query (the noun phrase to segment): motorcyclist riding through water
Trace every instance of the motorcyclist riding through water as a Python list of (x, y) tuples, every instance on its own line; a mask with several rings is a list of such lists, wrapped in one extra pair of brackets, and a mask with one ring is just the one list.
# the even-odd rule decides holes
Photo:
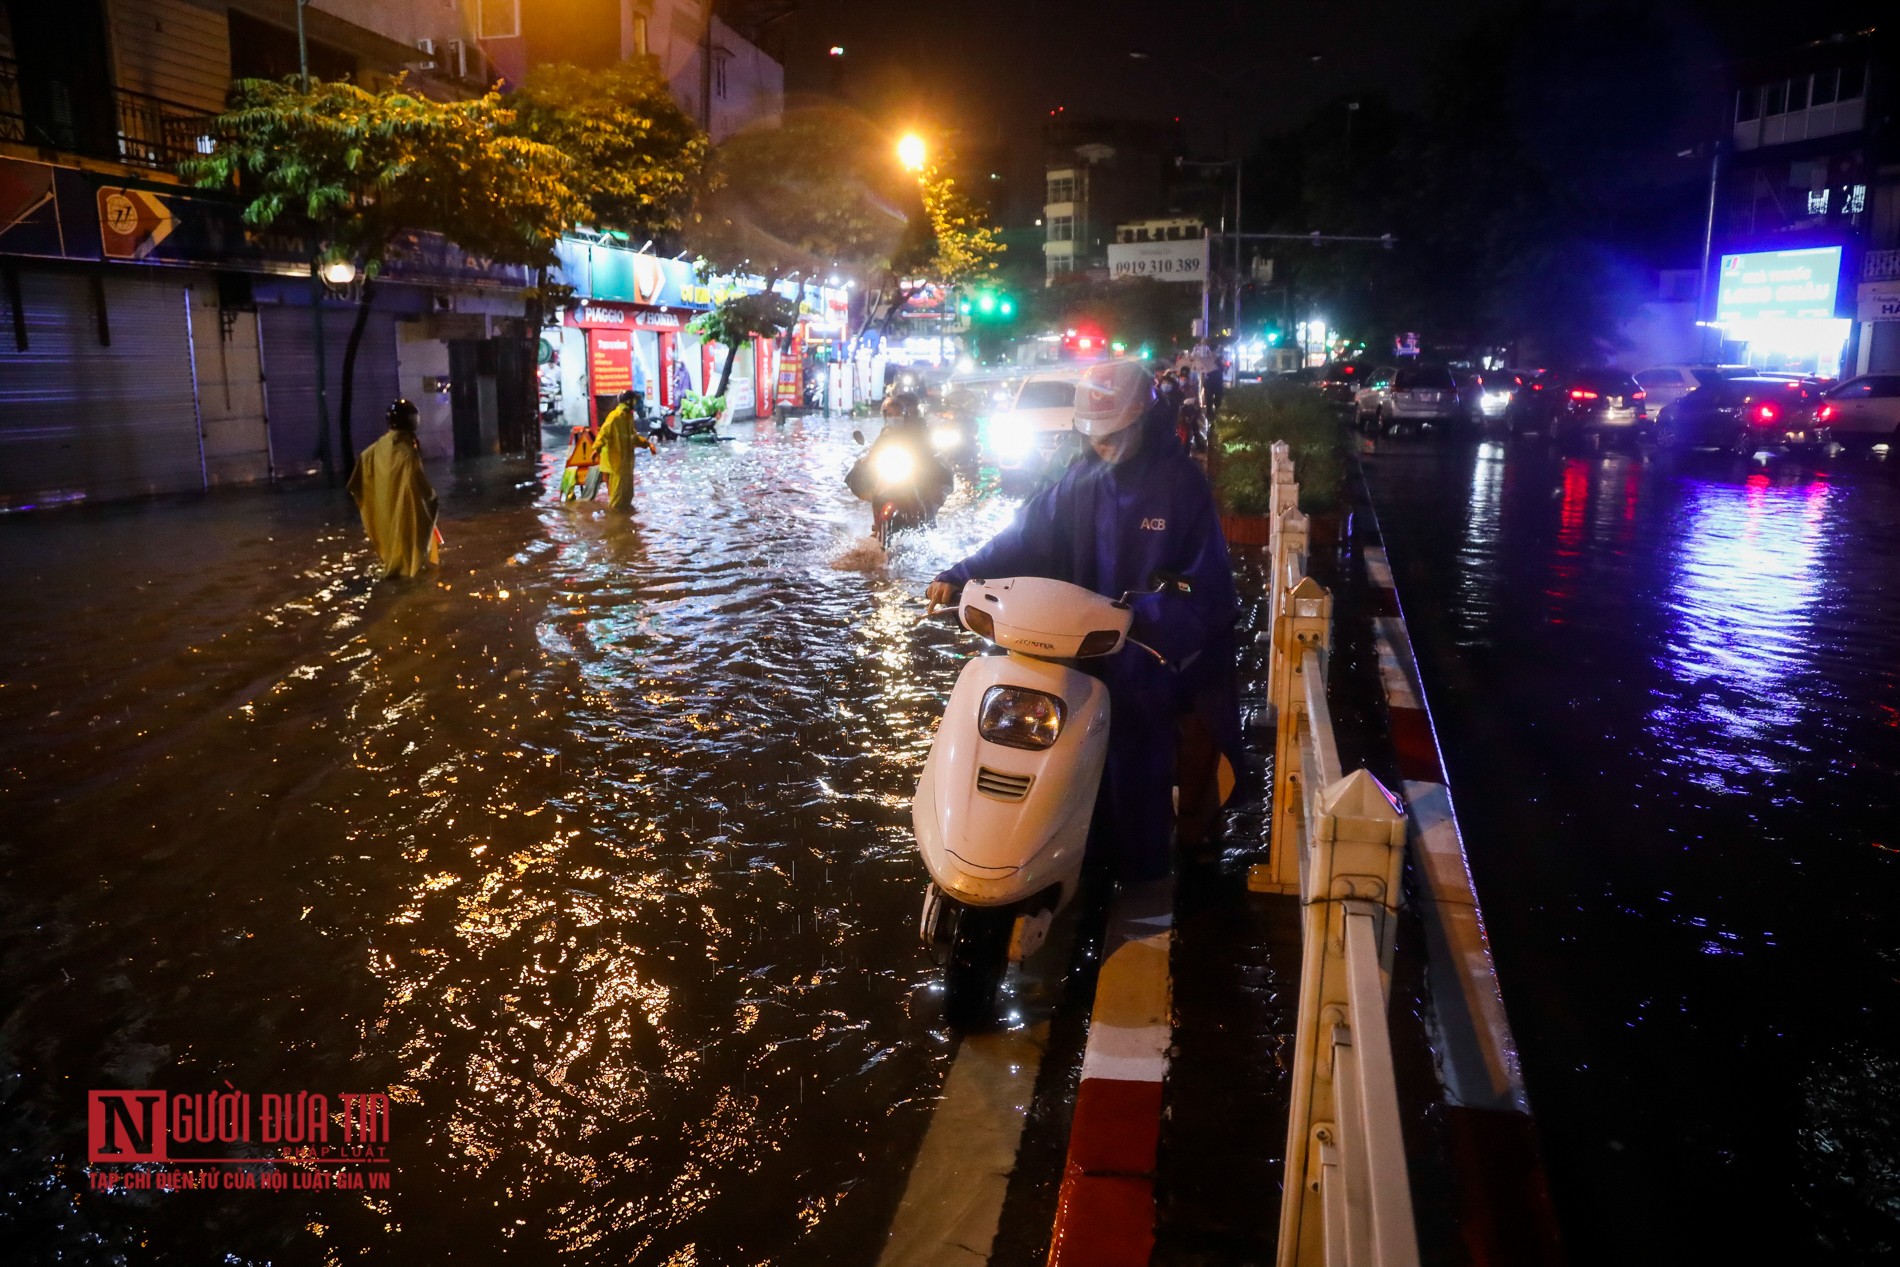
[[(884, 424), (875, 440), (847, 475), (847, 485), (856, 496), (873, 504), (873, 535), (886, 545), (892, 532), (930, 522), (954, 486), (954, 475), (935, 453), (917, 396), (902, 392), (886, 401), (883, 412)], [(862, 433), (853, 433), (862, 442)]]
[(1166, 658), (1165, 666), (1135, 647), (1086, 665), (1108, 685), (1114, 718), (1088, 853), (1126, 881), (1155, 878), (1167, 874), (1177, 774), (1182, 787), (1185, 820), (1189, 794), (1206, 795), (1215, 780), (1177, 770), (1178, 732), (1192, 736), (1187, 749), (1209, 755), (1216, 748), (1236, 762), (1241, 742), (1235, 681), (1237, 593), (1216, 506), (1206, 477), (1177, 444), (1158, 440), (1168, 432), (1152, 381), (1141, 364), (1121, 360), (1092, 367), (1077, 386), (1074, 426), (1091, 450), (1053, 485), (1026, 503), (1013, 523), (975, 553), (941, 573), (927, 590), (932, 605), (953, 603), (966, 582), (979, 578), (1034, 576), (1066, 581), (1112, 598), (1132, 595), (1135, 636)]

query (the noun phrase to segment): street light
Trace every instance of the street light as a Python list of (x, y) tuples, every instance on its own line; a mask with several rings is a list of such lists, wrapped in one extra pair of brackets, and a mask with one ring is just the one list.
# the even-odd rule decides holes
[(923, 138), (915, 133), (907, 133), (898, 142), (897, 155), (900, 162), (907, 171), (920, 172), (925, 164), (927, 151)]
[(333, 288), (340, 289), (349, 286), (356, 278), (357, 270), (353, 262), (347, 259), (338, 259), (330, 262), (323, 267), (321, 275), (324, 282)]

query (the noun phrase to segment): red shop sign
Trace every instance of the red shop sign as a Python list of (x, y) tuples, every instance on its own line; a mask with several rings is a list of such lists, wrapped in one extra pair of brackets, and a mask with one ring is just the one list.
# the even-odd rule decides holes
[(631, 335), (623, 331), (596, 329), (588, 332), (589, 370), (591, 390), (594, 395), (616, 395), (631, 388)]
[(588, 329), (636, 329), (652, 331), (676, 332), (684, 328), (688, 318), (675, 311), (640, 307), (626, 304), (596, 303), (589, 301), (564, 310), (564, 321), (568, 327)]

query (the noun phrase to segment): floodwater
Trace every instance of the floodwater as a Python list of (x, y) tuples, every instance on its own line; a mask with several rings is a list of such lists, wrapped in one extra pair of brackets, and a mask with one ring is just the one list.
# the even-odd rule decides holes
[(1757, 465), (1730, 459), (1664, 461), (1642, 454), (1555, 455), (1542, 442), (1384, 442), (1365, 466), (1441, 739), (1573, 1262), (1876, 1262), (1900, 1258), (1900, 653), (1900, 479), (1879, 459)]
[[(10, 1261), (157, 1262), (551, 1261), (663, 1264), (873, 1262), (953, 1048), (913, 932), (923, 875), (910, 850), (908, 798), (964, 645), (943, 629), (915, 629), (925, 580), (1007, 521), (1013, 501), (959, 494), (936, 528), (899, 543), (887, 568), (849, 570), (870, 515), (844, 491), (850, 424), (815, 420), (642, 455), (633, 521), (547, 499), (548, 463), (493, 461), (441, 473), (445, 568), (421, 581), (372, 583), (360, 530), (340, 490), (256, 491), (32, 516), (0, 525), (6, 604), (0, 615), (0, 1095), (0, 1240)], [(88, 1089), (222, 1090), (389, 1092), (394, 1100), (388, 1192), (93, 1193), (84, 1175)]]

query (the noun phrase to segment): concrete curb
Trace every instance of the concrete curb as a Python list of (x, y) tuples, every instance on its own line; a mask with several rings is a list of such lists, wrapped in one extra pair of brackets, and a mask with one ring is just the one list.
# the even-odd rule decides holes
[(1445, 1104), (1448, 1141), (1458, 1178), (1460, 1229), (1472, 1262), (1480, 1267), (1557, 1264), (1564, 1261), (1547, 1179), (1519, 1063), (1516, 1042), (1507, 1017), (1438, 742), (1375, 513), (1369, 517), (1374, 540), (1362, 550), (1390, 738), (1408, 812), (1408, 836), (1419, 911), (1427, 940), (1427, 981), (1432, 1003), (1431, 1026)]
[(1170, 958), (1173, 929), (1171, 879), (1126, 888), (1116, 899), (1108, 925), (1048, 1257), (1049, 1267), (1146, 1267), (1155, 1245), (1155, 1171), (1169, 1051), (1172, 1043)]

